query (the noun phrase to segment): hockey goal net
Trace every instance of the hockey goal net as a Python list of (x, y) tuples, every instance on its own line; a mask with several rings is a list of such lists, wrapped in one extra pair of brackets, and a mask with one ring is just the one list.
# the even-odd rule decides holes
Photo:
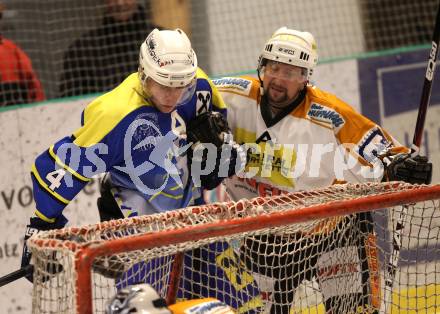
[(212, 296), (224, 301), (242, 313), (433, 313), (440, 309), (440, 185), (420, 186), (398, 183), (336, 185), (329, 188), (270, 197), (192, 207), (160, 214), (106, 222), (81, 228), (69, 228), (44, 232), (32, 237), (29, 242), (35, 262), (33, 301), (33, 313), (104, 313), (106, 302), (120, 288), (135, 283), (148, 282), (170, 303), (176, 300)]

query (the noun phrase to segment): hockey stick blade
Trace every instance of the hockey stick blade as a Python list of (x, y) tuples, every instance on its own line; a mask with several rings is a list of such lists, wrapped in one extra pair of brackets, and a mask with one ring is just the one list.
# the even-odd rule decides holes
[(1, 287), (10, 283), (21, 278), (33, 273), (34, 269), (34, 266), (32, 265), (28, 265), (18, 270), (11, 273), (0, 278), (0, 287)]

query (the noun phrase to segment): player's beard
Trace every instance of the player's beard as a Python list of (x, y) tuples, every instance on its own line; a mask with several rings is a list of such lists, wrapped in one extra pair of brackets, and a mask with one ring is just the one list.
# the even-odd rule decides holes
[(288, 98), (287, 89), (281, 86), (277, 85), (272, 82), (268, 85), (267, 92), (267, 96), (269, 103), (273, 107), (277, 109), (282, 109), (283, 107), (291, 102), (292, 101)]

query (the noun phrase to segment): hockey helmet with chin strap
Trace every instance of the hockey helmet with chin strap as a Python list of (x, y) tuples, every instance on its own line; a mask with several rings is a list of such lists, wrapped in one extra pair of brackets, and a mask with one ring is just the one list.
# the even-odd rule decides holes
[(196, 85), (197, 59), (196, 55), (187, 36), (181, 29), (169, 30), (162, 30), (154, 29), (147, 37), (140, 47), (138, 75), (144, 89), (146, 89), (147, 81), (151, 79), (163, 86), (173, 88), (183, 88), (184, 91), (179, 102), (181, 104), (191, 99), (195, 91)]
[(266, 64), (268, 60), (270, 60), (295, 66), (305, 69), (306, 71), (305, 75), (307, 80), (309, 80), (318, 61), (317, 47), (316, 42), (312, 34), (308, 32), (303, 32), (295, 30), (289, 29), (286, 27), (282, 27), (278, 29), (266, 43), (262, 52), (259, 58), (258, 67), (258, 72), (259, 76), (262, 69)]

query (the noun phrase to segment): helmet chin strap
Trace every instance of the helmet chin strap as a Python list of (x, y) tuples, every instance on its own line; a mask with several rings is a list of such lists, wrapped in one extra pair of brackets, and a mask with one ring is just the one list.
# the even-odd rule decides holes
[(146, 89), (146, 88), (141, 80), (141, 90), (138, 90), (138, 88), (133, 88), (134, 91), (146, 102), (152, 105), (156, 108), (156, 106), (152, 100), (151, 97), (152, 96)]
[(264, 95), (263, 80), (261, 79), (260, 72), (260, 65), (257, 69), (257, 74), (260, 84), (260, 95), (262, 96)]

